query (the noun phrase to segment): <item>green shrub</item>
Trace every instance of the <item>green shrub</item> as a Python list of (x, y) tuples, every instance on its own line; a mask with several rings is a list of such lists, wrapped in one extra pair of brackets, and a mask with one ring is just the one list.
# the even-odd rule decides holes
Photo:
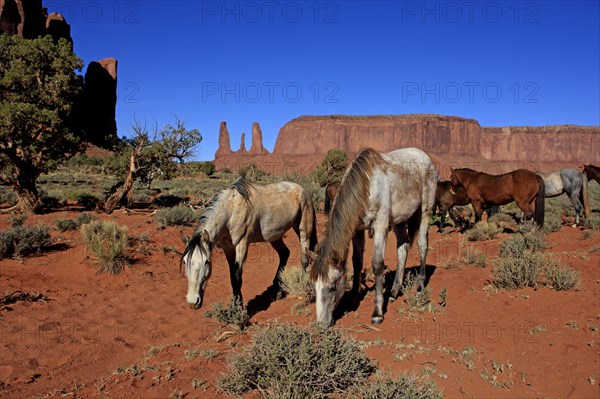
[(88, 212), (83, 212), (79, 214), (78, 215), (75, 220), (78, 226), (84, 225), (89, 223), (95, 220), (97, 220), (97, 217)]
[(75, 230), (79, 227), (76, 221), (72, 219), (65, 218), (63, 219), (58, 219), (55, 221), (55, 225), (58, 231), (62, 232), (71, 230)]
[(263, 179), (269, 176), (267, 172), (261, 169), (254, 163), (247, 164), (249, 165), (241, 167), (238, 171), (237, 175), (251, 181), (258, 181)]
[(240, 395), (258, 388), (264, 396), (271, 398), (301, 398), (332, 397), (331, 394), (338, 394), (343, 398), (350, 388), (356, 388), (367, 383), (367, 379), (375, 370), (375, 366), (364, 354), (356, 342), (343, 336), (340, 330), (333, 328), (309, 328), (286, 324), (274, 324), (262, 329), (254, 338), (251, 345), (229, 358), (229, 371), (219, 382), (220, 388), (230, 395)]
[(280, 275), (281, 285), (282, 289), (289, 294), (305, 298), (309, 301), (314, 300), (314, 290), (307, 271), (301, 266), (294, 266), (290, 267), (286, 267)]
[(468, 249), (465, 254), (463, 258), (463, 262), (467, 265), (475, 266), (478, 267), (485, 268), (487, 261), (486, 255), (482, 251), (475, 249)]
[(516, 248), (511, 246), (507, 246), (501, 256), (493, 260), (494, 268), (492, 276), (492, 284), (498, 288), (513, 289), (528, 287), (536, 287), (546, 261), (544, 254), (540, 252), (533, 251), (529, 249)]
[(14, 228), (21, 227), (23, 226), (27, 218), (27, 216), (25, 215), (12, 215), (9, 219), (9, 221), (10, 225)]
[(195, 212), (190, 208), (186, 206), (178, 206), (170, 208), (165, 208), (158, 210), (155, 216), (160, 225), (165, 227), (170, 226), (183, 226), (190, 225), (197, 221), (197, 216)]
[(584, 226), (591, 229), (596, 231), (600, 229), (600, 216), (594, 215), (590, 215), (590, 217), (586, 219)]
[(499, 256), (502, 257), (506, 251), (508, 255), (520, 253), (526, 250), (535, 251), (539, 251), (546, 248), (545, 237), (544, 233), (538, 228), (536, 227), (530, 230), (521, 230), (500, 244), (499, 251)]
[(77, 195), (76, 199), (78, 204), (84, 207), (85, 209), (90, 210), (95, 209), (97, 205), (101, 202), (99, 198), (92, 194), (88, 193), (82, 193), (78, 195)]
[(422, 380), (415, 376), (406, 373), (398, 375), (394, 380), (388, 376), (382, 375), (378, 375), (373, 382), (366, 384), (359, 385), (351, 394), (349, 398), (356, 399), (442, 399), (443, 395), (433, 382)]
[(545, 271), (547, 279), (547, 283), (556, 291), (576, 289), (580, 284), (580, 273), (565, 265), (557, 264), (553, 259), (549, 259), (546, 264)]
[(81, 230), (86, 242), (87, 248), (99, 258), (100, 262), (99, 273), (105, 272), (111, 274), (119, 274), (127, 263), (124, 253), (127, 248), (128, 242), (128, 230), (126, 226), (118, 226), (116, 223), (108, 221), (97, 221), (83, 225)]
[(249, 324), (249, 318), (246, 307), (242, 305), (239, 299), (232, 296), (227, 306), (225, 306), (220, 302), (215, 303), (211, 309), (205, 312), (205, 316), (234, 327), (244, 330)]
[(492, 222), (480, 221), (474, 227), (470, 229), (465, 232), (465, 237), (470, 241), (482, 241), (494, 239), (502, 230), (496, 223)]
[(14, 191), (3, 186), (0, 186), (0, 204), (4, 204), (3, 203), (7, 204), (11, 206), (16, 204), (16, 197)]
[(51, 243), (50, 229), (47, 226), (41, 225), (36, 226), (18, 227), (0, 232), (0, 260), (11, 256), (22, 257), (27, 255), (40, 252)]
[(313, 173), (314, 179), (319, 185), (321, 187), (325, 187), (327, 184), (341, 180), (348, 165), (348, 158), (345, 152), (337, 149), (330, 149), (327, 153), (323, 160), (317, 167)]

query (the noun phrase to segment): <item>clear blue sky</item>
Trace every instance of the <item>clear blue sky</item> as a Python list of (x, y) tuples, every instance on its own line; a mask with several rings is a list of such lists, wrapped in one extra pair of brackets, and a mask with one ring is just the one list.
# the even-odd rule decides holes
[(233, 149), (238, 149), (241, 133), (246, 132), (246, 148), (250, 147), (251, 123), (260, 122), (266, 148), (272, 152), (278, 131), (288, 121), (301, 115), (433, 113), (474, 118), (484, 126), (565, 124), (600, 125), (600, 1), (284, 1), (178, 1), (156, 0), (132, 1), (44, 1), (45, 8), (62, 13), (70, 23), (76, 52), (87, 63), (110, 56), (118, 59), (118, 87), (117, 122), (119, 136), (128, 135), (134, 116), (150, 125), (172, 123), (175, 115), (186, 122), (187, 128), (197, 128), (204, 136), (194, 159), (209, 160), (214, 158), (220, 121), (227, 121)]

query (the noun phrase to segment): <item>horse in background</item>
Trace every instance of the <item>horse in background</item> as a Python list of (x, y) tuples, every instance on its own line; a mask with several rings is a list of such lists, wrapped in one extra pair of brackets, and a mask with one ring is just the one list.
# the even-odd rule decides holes
[(337, 195), (340, 186), (340, 182), (331, 182), (326, 185), (325, 189), (324, 212), (327, 216), (328, 215), (334, 200)]
[(364, 149), (356, 157), (346, 171), (340, 185), (339, 191), (330, 211), (325, 235), (319, 247), (311, 271), (311, 279), (314, 283), (316, 298), (316, 320), (322, 325), (331, 325), (333, 321), (333, 312), (339, 303), (345, 291), (346, 285), (345, 271), (350, 241), (352, 242), (353, 283), (351, 295), (358, 298), (365, 243), (365, 230), (373, 229), (374, 234), (374, 245), (372, 263), (375, 280), (375, 303), (372, 319), (373, 325), (383, 322), (384, 255), (387, 238), (388, 226), (392, 226), (397, 241), (397, 267), (390, 298), (396, 298), (402, 286), (409, 245), (417, 238), (420, 258), (418, 285), (419, 290), (424, 289), (426, 256), (428, 249), (428, 229), (430, 215), (434, 204), (437, 181), (437, 172), (429, 156), (418, 148), (405, 148), (386, 153), (380, 153), (372, 149)]
[(544, 209), (545, 185), (542, 177), (526, 169), (520, 169), (500, 175), (492, 175), (464, 168), (452, 170), (451, 181), (455, 191), (462, 187), (465, 191), (474, 209), (476, 222), (480, 221), (484, 205), (504, 205), (514, 201), (524, 214), (525, 218), (533, 218), (538, 226), (542, 227), (544, 223)]
[(580, 225), (580, 214), (583, 210), (585, 218), (590, 217), (590, 209), (588, 193), (588, 180), (585, 174), (573, 169), (565, 169), (558, 171), (545, 173), (537, 172), (543, 178), (545, 186), (545, 197), (549, 198), (558, 196), (564, 193), (568, 195), (571, 202), (575, 210), (576, 220), (575, 224)]
[(228, 262), (233, 295), (242, 303), (242, 272), (250, 243), (269, 242), (279, 256), (279, 265), (273, 281), (273, 287), (280, 289), (280, 275), (284, 268), (291, 252), (283, 241), (284, 234), (291, 228), (299, 236), (302, 266), (306, 269), (308, 262), (308, 251), (313, 251), (317, 243), (316, 226), (316, 216), (310, 195), (298, 184), (285, 181), (262, 186), (253, 184), (241, 177), (228, 187), (215, 195), (200, 217), (199, 222), (183, 253), (181, 260), (185, 265), (188, 287), (186, 299), (191, 308), (201, 308), (204, 292), (212, 271), (212, 250), (217, 247), (221, 247)]
[(584, 165), (583, 169), (583, 173), (587, 176), (588, 181), (595, 180), (599, 185), (600, 183), (600, 167), (590, 164), (588, 165)]

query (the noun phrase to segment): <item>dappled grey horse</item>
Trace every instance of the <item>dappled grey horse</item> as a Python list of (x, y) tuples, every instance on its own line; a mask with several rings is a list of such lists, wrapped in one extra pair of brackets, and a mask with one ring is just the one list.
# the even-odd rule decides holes
[(544, 181), (545, 187), (545, 197), (549, 198), (558, 196), (564, 193), (568, 195), (571, 202), (575, 210), (576, 220), (576, 225), (580, 225), (580, 213), (584, 210), (584, 217), (589, 217), (590, 211), (588, 193), (588, 181), (586, 176), (578, 171), (573, 169), (563, 169), (559, 171), (544, 173), (538, 173)]

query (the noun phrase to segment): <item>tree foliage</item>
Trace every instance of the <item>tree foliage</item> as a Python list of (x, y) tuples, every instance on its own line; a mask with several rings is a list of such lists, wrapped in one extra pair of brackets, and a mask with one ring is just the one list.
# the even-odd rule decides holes
[(124, 145), (121, 154), (129, 158), (129, 168), (121, 172), (125, 184), (106, 200), (105, 211), (109, 213), (113, 211), (123, 197), (126, 196), (131, 203), (133, 183), (137, 180), (144, 182), (149, 186), (153, 180), (158, 177), (169, 179), (175, 176), (178, 171), (177, 163), (182, 162), (192, 156), (194, 147), (201, 142), (202, 136), (197, 129), (187, 130), (183, 121), (177, 119), (175, 125), (168, 124), (160, 129), (155, 125), (152, 137), (145, 126), (136, 121), (133, 126), (134, 137), (130, 139), (124, 139)]
[(59, 162), (72, 156), (81, 150), (81, 141), (78, 133), (68, 127), (74, 103), (82, 91), (82, 78), (75, 73), (83, 67), (82, 61), (73, 52), (71, 43), (63, 39), (56, 42), (49, 36), (35, 39), (23, 39), (17, 36), (0, 35), (0, 181), (14, 188), (18, 198), (18, 206), (22, 211), (27, 213), (36, 211), (40, 204), (40, 197), (35, 184), (36, 178), (56, 166)]
[(320, 186), (323, 187), (330, 183), (341, 180), (348, 164), (348, 159), (346, 153), (337, 149), (330, 149), (327, 153), (324, 159), (315, 171), (315, 179)]

